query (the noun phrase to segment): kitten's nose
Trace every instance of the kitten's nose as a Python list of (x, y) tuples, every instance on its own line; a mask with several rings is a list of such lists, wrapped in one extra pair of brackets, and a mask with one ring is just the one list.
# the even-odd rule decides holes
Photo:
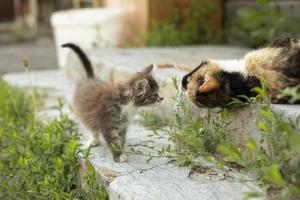
[(161, 97), (159, 99), (160, 101), (164, 101), (162, 100), (165, 98)]

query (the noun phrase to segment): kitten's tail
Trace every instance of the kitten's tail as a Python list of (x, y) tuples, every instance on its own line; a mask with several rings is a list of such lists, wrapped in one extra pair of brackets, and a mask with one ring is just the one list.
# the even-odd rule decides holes
[(94, 73), (92, 65), (89, 59), (80, 47), (72, 43), (66, 43), (61, 46), (64, 48), (71, 48), (79, 57), (84, 67), (88, 78), (90, 79), (94, 78)]

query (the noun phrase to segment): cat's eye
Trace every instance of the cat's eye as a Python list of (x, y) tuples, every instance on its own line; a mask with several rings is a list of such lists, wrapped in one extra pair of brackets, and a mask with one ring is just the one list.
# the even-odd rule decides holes
[(199, 86), (203, 85), (205, 81), (204, 77), (202, 77), (198, 79)]
[(153, 94), (152, 97), (158, 97), (160, 95), (156, 94)]

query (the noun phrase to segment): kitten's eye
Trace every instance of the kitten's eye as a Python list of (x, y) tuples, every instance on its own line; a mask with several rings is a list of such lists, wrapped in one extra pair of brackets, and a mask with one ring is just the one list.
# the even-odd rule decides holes
[(158, 96), (158, 94), (151, 94), (153, 95), (150, 95), (146, 98), (152, 98), (150, 99), (154, 98), (157, 98)]

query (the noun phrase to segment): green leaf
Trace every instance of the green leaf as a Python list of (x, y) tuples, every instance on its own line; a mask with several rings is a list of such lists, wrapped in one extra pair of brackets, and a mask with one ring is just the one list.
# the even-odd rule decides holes
[(290, 140), (292, 147), (292, 149), (299, 153), (300, 153), (300, 133), (297, 133), (291, 137), (291, 142)]
[(198, 131), (199, 130), (203, 127), (202, 124), (202, 120), (199, 118), (198, 117), (195, 121), (194, 126), (194, 130)]
[(153, 158), (151, 155), (146, 161), (147, 165)]
[(277, 165), (272, 165), (270, 166), (264, 170), (263, 171), (263, 176), (264, 178), (272, 183), (273, 183), (279, 187), (281, 187), (281, 188), (286, 186), (287, 184), (285, 180), (283, 178), (281, 174)]
[(249, 138), (249, 139), (246, 145), (248, 149), (249, 149), (254, 152), (258, 152), (256, 151), (258, 150), (256, 142), (253, 138)]
[(61, 158), (56, 158), (54, 162), (55, 162), (56, 167), (60, 170), (63, 169), (63, 163)]
[(261, 115), (265, 118), (270, 121), (271, 120), (273, 119), (273, 114), (271, 110), (267, 109), (259, 108), (259, 111)]
[(269, 128), (267, 126), (263, 121), (259, 121), (258, 124), (258, 126), (260, 129), (261, 130), (268, 133), (269, 132), (270, 132)]
[(252, 192), (245, 192), (244, 195), (243, 200), (250, 200), (254, 198), (262, 197), (265, 195), (263, 193), (254, 191)]
[(185, 165), (185, 164), (190, 162), (190, 158), (186, 155), (182, 155), (178, 156), (178, 157), (176, 161), (177, 164), (181, 166)]
[(174, 86), (177, 91), (178, 89), (178, 85), (176, 77), (172, 77), (173, 86)]
[(230, 162), (235, 162), (239, 164), (241, 164), (241, 160), (240, 153), (239, 149), (234, 145), (232, 144), (229, 144), (225, 145), (219, 145), (217, 148), (218, 151), (226, 156), (225, 159), (225, 161)]
[(270, 0), (258, 0), (256, 1), (260, 4), (268, 4)]

